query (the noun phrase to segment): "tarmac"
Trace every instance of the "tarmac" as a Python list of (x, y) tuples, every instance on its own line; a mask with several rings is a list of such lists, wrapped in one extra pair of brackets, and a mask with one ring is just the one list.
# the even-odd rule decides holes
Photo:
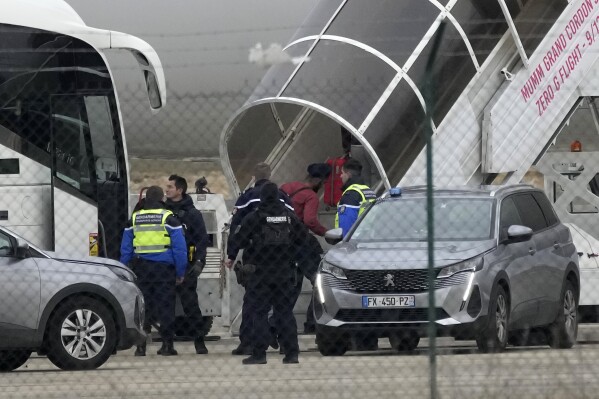
[[(20, 370), (0, 375), (0, 398), (232, 398), (288, 398), (431, 398), (431, 373), (428, 340), (423, 339), (416, 351), (408, 354), (394, 352), (385, 339), (379, 339), (379, 350), (368, 352), (350, 352), (340, 357), (324, 357), (317, 351), (313, 335), (300, 336), (300, 364), (284, 365), (278, 351), (269, 351), (267, 365), (241, 365), (242, 356), (232, 356), (231, 351), (239, 341), (223, 331), (219, 340), (207, 342), (209, 355), (195, 355), (192, 342), (177, 342), (178, 357), (164, 357), (155, 355), (160, 343), (150, 344), (147, 357), (133, 357), (133, 349), (117, 353), (100, 370), (68, 372), (57, 369), (45, 357), (33, 356)], [(437, 338), (436, 375), (437, 398), (599, 398), (599, 325), (580, 326), (579, 343), (571, 350), (554, 350), (547, 347), (510, 347), (502, 354), (479, 354), (473, 341), (456, 341), (446, 338)]]

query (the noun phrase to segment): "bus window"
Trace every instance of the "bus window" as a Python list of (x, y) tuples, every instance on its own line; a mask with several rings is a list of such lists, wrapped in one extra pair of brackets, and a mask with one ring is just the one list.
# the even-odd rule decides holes
[(115, 150), (114, 139), (115, 136), (113, 128), (112, 117), (109, 103), (109, 99), (105, 96), (87, 96), (84, 98), (90, 130), (94, 164), (97, 181), (118, 181), (120, 178), (117, 157)]

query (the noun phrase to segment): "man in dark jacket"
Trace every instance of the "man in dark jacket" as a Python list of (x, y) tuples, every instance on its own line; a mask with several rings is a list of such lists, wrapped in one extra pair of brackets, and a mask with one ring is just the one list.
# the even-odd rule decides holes
[[(137, 283), (144, 296), (147, 316), (144, 328), (146, 332), (150, 331), (149, 320), (156, 320), (160, 321), (160, 332), (162, 339), (162, 346), (157, 354), (167, 356), (178, 354), (173, 345), (174, 337), (173, 327), (175, 312), (175, 288), (184, 282), (185, 271), (187, 264), (185, 243), (180, 222), (166, 209), (162, 199), (164, 195), (163, 190), (157, 186), (151, 186), (146, 193), (146, 198), (142, 208), (134, 212), (128, 226), (124, 231), (121, 246), (121, 256), (120, 261), (125, 264), (129, 264), (138, 277)], [(146, 345), (138, 345), (135, 356), (146, 356)]]
[(307, 237), (307, 231), (292, 210), (288, 209), (280, 199), (280, 194), (276, 184), (268, 182), (263, 184), (260, 193), (260, 202), (257, 209), (243, 219), (238, 232), (234, 234), (233, 239), (237, 247), (244, 249), (244, 267), (248, 269), (249, 277), (244, 298), (253, 310), (253, 326), (251, 330), (252, 356), (243, 360), (243, 364), (266, 364), (266, 352), (271, 336), (268, 320), (268, 313), (272, 305), (279, 317), (280, 322), (278, 326), (281, 345), (285, 350), (284, 363), (297, 363), (299, 352), (296, 321), (293, 314), (295, 277), (294, 262)]
[[(234, 234), (238, 229), (244, 217), (251, 213), (257, 208), (260, 202), (260, 193), (263, 185), (270, 182), (271, 170), (270, 166), (266, 163), (261, 162), (255, 165), (253, 174), (254, 186), (250, 188), (241, 194), (235, 204), (231, 221), (229, 238), (227, 244), (227, 258), (223, 264), (229, 269), (232, 267), (240, 249), (233, 238)], [(253, 309), (249, 307), (244, 294), (244, 299), (242, 309), (242, 318), (239, 335), (240, 343), (238, 347), (231, 352), (235, 355), (242, 355), (251, 354), (252, 350), (249, 337), (252, 323), (251, 318), (253, 313)], [(281, 192), (279, 201), (291, 210), (294, 210), (288, 196)], [(245, 252), (243, 258), (244, 264), (246, 261)]]
[(198, 279), (206, 260), (208, 237), (204, 221), (201, 212), (195, 207), (192, 199), (187, 193), (187, 180), (179, 175), (171, 175), (166, 186), (166, 206), (183, 224), (188, 257), (188, 263), (185, 281), (177, 287), (177, 292), (180, 296), (181, 304), (194, 335), (194, 346), (197, 354), (208, 354), (204, 341), (204, 326), (202, 313), (198, 301), (197, 289)]

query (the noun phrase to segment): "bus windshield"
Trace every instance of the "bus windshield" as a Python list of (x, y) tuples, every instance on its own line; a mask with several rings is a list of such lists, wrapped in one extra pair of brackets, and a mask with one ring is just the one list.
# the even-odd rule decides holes
[[(124, 140), (120, 122), (119, 109), (109, 68), (100, 53), (84, 41), (63, 34), (7, 24), (0, 24), (0, 148), (11, 158), (21, 157), (39, 163), (50, 171), (49, 175), (34, 176), (21, 174), (18, 181), (20, 185), (45, 185), (96, 208), (100, 229), (103, 233), (106, 250), (101, 255), (117, 258), (119, 253), (119, 237), (128, 217), (128, 181)], [(52, 201), (52, 211), (56, 214), (72, 211), (62, 209), (66, 205)], [(16, 180), (8, 178), (2, 184), (14, 185)], [(18, 165), (8, 169), (18, 170)]]
[(97, 183), (105, 181), (119, 181), (124, 175), (124, 156), (116, 102), (111, 78), (108, 69), (101, 56), (92, 47), (76, 38), (29, 28), (0, 24), (3, 39), (0, 43), (0, 129), (0, 143), (52, 169), (53, 175), (74, 188), (90, 199), (97, 201)]

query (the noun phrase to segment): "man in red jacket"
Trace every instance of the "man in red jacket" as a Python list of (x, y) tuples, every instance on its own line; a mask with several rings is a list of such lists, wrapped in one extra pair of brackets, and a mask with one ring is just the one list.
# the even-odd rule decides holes
[[(307, 170), (308, 174), (305, 180), (286, 183), (280, 186), (280, 189), (286, 193), (290, 198), (296, 214), (306, 227), (308, 227), (316, 236), (323, 236), (327, 230), (319, 221), (318, 217), (319, 199), (318, 192), (331, 172), (331, 166), (325, 163), (316, 163), (308, 166)], [(301, 291), (304, 276), (313, 283), (320, 260), (320, 256), (323, 251), (318, 241), (314, 235), (310, 235), (310, 239), (302, 253), (301, 258), (298, 262), (299, 270), (303, 274), (298, 276), (295, 294), (296, 301)], [(311, 301), (307, 311), (306, 321), (304, 325), (304, 333), (312, 333), (315, 329), (315, 325)]]
[(331, 173), (331, 166), (325, 163), (317, 163), (307, 166), (308, 175), (304, 181), (297, 181), (283, 184), (279, 187), (283, 191), (290, 197), (296, 214), (301, 221), (317, 236), (323, 236), (328, 229), (323, 226), (318, 219), (319, 198), (317, 193), (323, 185), (325, 181)]

